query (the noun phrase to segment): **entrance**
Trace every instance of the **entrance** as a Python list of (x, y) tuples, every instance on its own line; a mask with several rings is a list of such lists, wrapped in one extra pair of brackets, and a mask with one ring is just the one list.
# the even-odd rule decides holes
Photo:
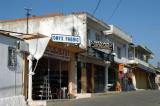
[(115, 91), (116, 82), (117, 78), (117, 74), (115, 73), (117, 73), (117, 69), (112, 66), (110, 66), (108, 70), (108, 84), (110, 85), (108, 90), (111, 91)]
[(105, 84), (105, 67), (89, 63), (87, 63), (86, 70), (87, 70), (86, 72), (87, 76), (86, 74), (87, 78), (87, 93), (93, 93), (104, 92)]
[[(63, 99), (67, 98), (68, 86), (68, 62), (63, 60), (56, 59), (47, 57), (44, 57), (40, 59), (37, 65), (37, 67), (35, 71), (35, 75), (33, 75), (33, 92), (32, 96), (33, 100), (40, 100), (57, 99)], [(36, 61), (33, 62), (34, 66), (33, 67), (36, 65)]]

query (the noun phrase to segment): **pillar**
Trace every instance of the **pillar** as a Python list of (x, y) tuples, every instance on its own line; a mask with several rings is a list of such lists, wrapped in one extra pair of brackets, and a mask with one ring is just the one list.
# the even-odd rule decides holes
[(108, 89), (108, 69), (110, 65), (110, 62), (106, 62), (105, 67), (105, 87), (104, 91), (106, 91), (107, 93)]
[(70, 96), (70, 98), (74, 98), (77, 93), (77, 79), (76, 81), (77, 75), (76, 77), (77, 70), (76, 65), (77, 67), (74, 54), (71, 54), (71, 60), (69, 64), (69, 81), (68, 90), (69, 88), (68, 92)]
[(32, 77), (34, 73), (32, 71), (32, 66), (33, 56), (31, 55), (28, 56), (29, 64), (29, 72), (28, 76), (29, 74), (28, 81), (28, 101), (32, 101)]
[(94, 88), (95, 85), (94, 82), (94, 73), (95, 69), (94, 68), (94, 64), (91, 64), (91, 91), (93, 94), (94, 90), (95, 86)]
[(86, 93), (87, 91), (87, 80), (86, 69), (87, 68), (83, 67), (81, 69), (81, 93)]

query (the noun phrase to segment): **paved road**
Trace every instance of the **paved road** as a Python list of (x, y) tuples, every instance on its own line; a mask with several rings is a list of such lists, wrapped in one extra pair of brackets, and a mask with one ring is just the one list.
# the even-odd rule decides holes
[(152, 91), (148, 90), (146, 91), (137, 91), (121, 93), (112, 94), (100, 96), (96, 96), (91, 98), (74, 100), (70, 100), (58, 102), (56, 102), (54, 106), (160, 106), (160, 91)]

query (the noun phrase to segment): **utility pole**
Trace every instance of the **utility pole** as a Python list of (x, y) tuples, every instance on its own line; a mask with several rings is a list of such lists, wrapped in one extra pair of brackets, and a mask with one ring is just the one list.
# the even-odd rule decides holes
[(27, 23), (26, 35), (27, 33), (28, 35), (28, 31), (29, 27), (28, 29), (29, 24), (28, 26), (29, 22), (29, 16), (31, 15), (30, 12), (32, 9), (33, 8), (24, 8), (26, 11)]

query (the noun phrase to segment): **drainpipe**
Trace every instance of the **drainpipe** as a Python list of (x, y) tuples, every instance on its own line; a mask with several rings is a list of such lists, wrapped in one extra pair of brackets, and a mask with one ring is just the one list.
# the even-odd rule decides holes
[(32, 101), (32, 77), (34, 74), (32, 71), (32, 66), (33, 62), (32, 64), (33, 59), (34, 59), (32, 55), (29, 55), (27, 59), (29, 60), (29, 72), (28, 76), (29, 74), (28, 79), (28, 101)]

